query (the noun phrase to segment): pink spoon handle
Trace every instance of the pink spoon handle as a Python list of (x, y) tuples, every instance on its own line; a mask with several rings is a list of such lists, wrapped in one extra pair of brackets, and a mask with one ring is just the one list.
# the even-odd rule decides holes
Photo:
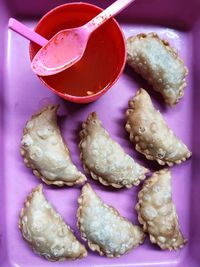
[(8, 23), (8, 27), (14, 31), (21, 35), (29, 40), (30, 40), (36, 43), (42, 47), (43, 46), (49, 41), (43, 37), (30, 29), (26, 26), (15, 19), (14, 18), (10, 18)]
[(94, 31), (96, 29), (102, 24), (110, 18), (117, 14), (127, 7), (130, 4), (136, 0), (117, 0), (107, 8), (99, 14), (85, 25), (85, 27), (90, 33)]

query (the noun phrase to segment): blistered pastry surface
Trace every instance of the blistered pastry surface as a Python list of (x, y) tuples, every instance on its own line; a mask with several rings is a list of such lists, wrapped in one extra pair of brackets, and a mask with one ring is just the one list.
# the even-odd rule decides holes
[(186, 86), (186, 82), (185, 78), (188, 73), (188, 70), (178, 55), (176, 50), (170, 46), (168, 42), (160, 39), (156, 33), (150, 33), (148, 34), (139, 34), (135, 36), (129, 37), (127, 40), (127, 62), (137, 73), (141, 75), (152, 85), (155, 90), (160, 92), (168, 105), (173, 106), (183, 97), (184, 93), (184, 89)]
[(136, 150), (141, 153), (145, 155), (147, 159), (151, 160), (155, 160), (162, 165), (166, 164), (170, 166), (174, 164), (179, 164), (189, 158), (192, 154), (187, 147), (174, 133), (168, 126), (161, 113), (157, 110), (154, 107), (150, 97), (144, 89), (140, 89), (136, 94), (129, 102), (129, 108), (126, 113), (127, 122), (126, 125), (126, 129), (130, 135), (130, 139), (135, 145)]
[(134, 161), (134, 159), (129, 156), (118, 143), (113, 140), (103, 126), (96, 113), (94, 112), (88, 116), (87, 120), (83, 123), (82, 130), (80, 133), (81, 141), (79, 145), (81, 153), (81, 159), (85, 167), (90, 173), (93, 178), (100, 181), (103, 185), (111, 185), (118, 188), (125, 187), (130, 187), (134, 185), (138, 185), (141, 180), (145, 178), (145, 174), (148, 170)]
[(23, 237), (34, 251), (41, 256), (45, 257), (48, 261), (62, 261), (68, 259), (75, 259), (84, 257), (88, 254), (85, 248), (76, 238), (69, 227), (46, 199), (43, 194), (42, 189), (42, 184), (32, 191), (26, 200), (25, 205), (20, 214), (19, 227), (22, 233)]
[(139, 221), (143, 226), (144, 231), (149, 233), (151, 242), (157, 244), (162, 249), (176, 250), (183, 247), (186, 241), (180, 229), (179, 222), (175, 206), (172, 200), (171, 177), (170, 170), (166, 169), (156, 172), (149, 178), (144, 182), (142, 189), (138, 194), (138, 202), (136, 205), (136, 209), (138, 216)]
[(34, 174), (43, 180), (46, 184), (53, 184), (58, 186), (79, 184), (84, 182), (86, 178), (82, 173), (77, 170), (76, 166), (72, 163), (69, 150), (64, 142), (57, 124), (57, 112), (58, 106), (52, 105), (48, 106), (31, 117), (31, 119), (27, 122), (23, 132), (23, 136), (21, 142), (21, 153), (24, 158), (25, 165), (32, 169)]
[(77, 214), (78, 222), (78, 226), (81, 232), (81, 235), (83, 239), (88, 241), (88, 244), (91, 250), (98, 251), (100, 255), (105, 255), (109, 257), (118, 257), (124, 254), (134, 248), (138, 246), (143, 242), (144, 235), (140, 227), (132, 224), (131, 222), (124, 218), (112, 207), (105, 204), (97, 195), (93, 190), (89, 184), (85, 184), (82, 189), (81, 195), (78, 200), (79, 206)]

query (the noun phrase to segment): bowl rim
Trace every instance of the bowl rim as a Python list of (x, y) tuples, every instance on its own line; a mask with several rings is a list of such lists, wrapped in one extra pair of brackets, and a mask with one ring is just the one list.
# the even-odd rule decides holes
[[(120, 34), (121, 32), (122, 41), (124, 48), (124, 59), (119, 71), (114, 80), (104, 88), (94, 94), (86, 96), (75, 96), (70, 94), (62, 93), (52, 87), (46, 82), (44, 81), (42, 76), (37, 75), (40, 80), (41, 80), (43, 84), (56, 94), (61, 97), (72, 102), (81, 103), (87, 103), (91, 102), (95, 100), (107, 92), (117, 81), (121, 75), (125, 67), (127, 54), (126, 51), (126, 43), (124, 34), (119, 24), (114, 17), (109, 19), (112, 20), (112, 21), (116, 26), (119, 32)], [(105, 10), (100, 7), (96, 5), (90, 3), (84, 2), (72, 2), (70, 3), (66, 3), (55, 7), (50, 10), (41, 17), (34, 29), (37, 33), (38, 26), (39, 28), (43, 21), (43, 20), (52, 13), (59, 9), (61, 9), (66, 6), (70, 6), (81, 5), (89, 6), (98, 10), (101, 12)], [(32, 59), (32, 54), (31, 49), (32, 41), (30, 41), (29, 48), (29, 55), (31, 61)]]

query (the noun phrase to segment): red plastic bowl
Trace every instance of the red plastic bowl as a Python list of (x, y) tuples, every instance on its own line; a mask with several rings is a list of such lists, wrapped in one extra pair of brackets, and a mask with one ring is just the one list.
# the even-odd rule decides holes
[[(126, 56), (126, 48), (123, 34), (118, 24), (114, 19), (110, 19), (92, 34), (89, 40), (86, 50), (82, 59), (77, 63), (68, 69), (58, 74), (45, 77), (39, 77), (46, 86), (61, 97), (72, 102), (82, 103), (86, 103), (94, 101), (106, 92), (118, 79), (125, 66)], [(83, 25), (103, 10), (102, 9), (94, 5), (86, 3), (71, 3), (59, 6), (49, 12), (41, 18), (35, 29), (36, 32), (49, 39), (61, 29), (77, 27)], [(30, 56), (31, 60), (40, 48), (37, 44), (30, 42)]]

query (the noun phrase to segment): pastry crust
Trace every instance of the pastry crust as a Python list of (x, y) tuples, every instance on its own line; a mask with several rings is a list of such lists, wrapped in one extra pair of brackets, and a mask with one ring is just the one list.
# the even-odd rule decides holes
[(77, 225), (80, 230), (82, 239), (88, 242), (88, 245), (92, 251), (97, 251), (101, 256), (105, 255), (108, 257), (119, 257), (136, 247), (143, 243), (144, 238), (144, 234), (140, 227), (132, 224), (132, 223), (120, 215), (117, 210), (112, 207), (105, 204), (98, 196), (93, 190), (89, 184), (83, 186), (81, 194), (78, 200), (79, 207), (77, 214)]
[(184, 89), (186, 86), (186, 82), (185, 78), (188, 73), (188, 69), (184, 64), (183, 60), (179, 57), (177, 52), (174, 48), (170, 47), (169, 43), (165, 40), (161, 40), (156, 33), (152, 33), (146, 34), (142, 33), (135, 36), (129, 37), (127, 41), (127, 62), (132, 68), (152, 85), (155, 91), (157, 91), (161, 93), (165, 101), (168, 105), (173, 106), (183, 97), (184, 93)]
[(154, 173), (150, 178), (145, 181), (141, 190), (138, 195), (138, 202), (136, 205), (136, 210), (138, 214), (138, 220), (143, 226), (144, 231), (149, 233), (151, 242), (157, 244), (161, 249), (176, 250), (182, 248), (187, 241), (183, 236), (179, 224), (175, 206), (172, 201), (171, 184), (171, 175), (169, 169), (164, 169)]
[(40, 185), (31, 191), (30, 195), (26, 199), (24, 207), (21, 211), (19, 222), (19, 227), (21, 231), (23, 237), (27, 242), (33, 250), (33, 251), (46, 259), (50, 261), (63, 261), (67, 259), (73, 260), (87, 256), (87, 252), (84, 246), (77, 240), (69, 226), (64, 222), (62, 218), (45, 198), (42, 191), (42, 185)]
[(80, 157), (84, 165), (84, 169), (90, 173), (93, 179), (97, 180), (101, 183), (106, 186), (112, 186), (116, 188), (120, 188), (124, 187), (129, 188), (140, 183), (140, 181), (144, 179), (146, 174), (148, 170), (134, 161), (129, 155), (125, 153), (121, 146), (110, 137), (108, 133), (103, 127), (101, 122), (98, 117), (95, 111), (88, 116), (87, 120), (83, 123), (82, 127), (82, 131), (80, 133), (81, 140), (79, 146), (81, 152)]
[(76, 166), (72, 163), (69, 150), (65, 144), (60, 131), (57, 124), (57, 113), (58, 105), (49, 105), (31, 117), (31, 119), (27, 122), (23, 132), (23, 136), (21, 142), (21, 155), (23, 156), (25, 165), (33, 170), (33, 174), (49, 185), (53, 184), (54, 185), (61, 186), (65, 185), (72, 186), (75, 184), (81, 184), (86, 181), (86, 177), (82, 173), (77, 170)]
[(186, 145), (179, 139), (167, 125), (163, 117), (159, 111), (155, 109), (153, 105), (149, 95), (144, 89), (140, 89), (136, 94), (129, 102), (129, 108), (126, 113), (127, 122), (125, 127), (130, 135), (130, 139), (135, 145), (136, 150), (141, 153), (144, 154), (147, 159), (152, 160), (156, 160), (160, 165), (168, 164), (168, 166), (172, 166), (174, 163), (179, 164), (184, 161), (190, 157), (192, 153), (188, 149)]

